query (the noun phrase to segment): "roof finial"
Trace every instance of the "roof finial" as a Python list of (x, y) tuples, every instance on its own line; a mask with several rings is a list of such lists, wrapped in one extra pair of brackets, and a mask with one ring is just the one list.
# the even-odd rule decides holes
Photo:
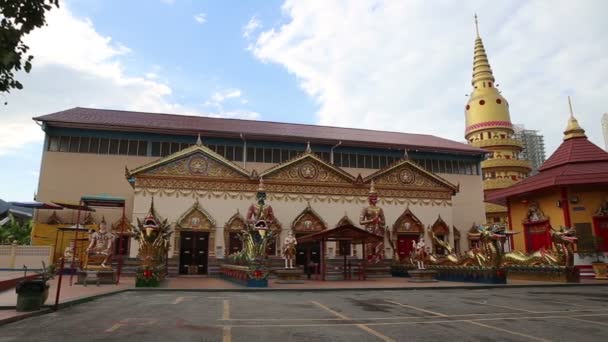
[(585, 131), (579, 124), (577, 120), (574, 116), (571, 100), (571, 96), (568, 96), (568, 101), (570, 113), (570, 117), (568, 120), (568, 124), (564, 133), (564, 140), (568, 140), (572, 138), (586, 138)]
[(197, 146), (201, 146), (203, 145), (202, 142), (201, 137), (199, 132), (198, 137), (196, 143)]
[(479, 30), (478, 25), (478, 18), (476, 12), (474, 16), (476, 32), (477, 38), (480, 38)]
[(311, 147), (310, 145), (310, 141), (307, 141), (307, 146), (305, 150), (306, 153), (312, 153)]
[(373, 179), (370, 184), (370, 186), (369, 195), (376, 194), (377, 194), (377, 192), (375, 188), (375, 184)]
[(265, 188), (263, 180), (263, 177), (260, 177), (259, 179), (259, 183), (257, 192), (265, 192)]

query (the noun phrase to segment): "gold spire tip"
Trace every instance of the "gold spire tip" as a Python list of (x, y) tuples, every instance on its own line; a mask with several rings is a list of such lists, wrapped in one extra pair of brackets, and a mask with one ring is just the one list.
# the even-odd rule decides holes
[(475, 12), (474, 19), (475, 21), (476, 35), (478, 39), (480, 37), (478, 25), (478, 18), (476, 13)]
[(572, 105), (571, 98), (572, 97), (568, 96), (568, 102), (569, 106), (570, 116), (572, 118), (574, 117)]

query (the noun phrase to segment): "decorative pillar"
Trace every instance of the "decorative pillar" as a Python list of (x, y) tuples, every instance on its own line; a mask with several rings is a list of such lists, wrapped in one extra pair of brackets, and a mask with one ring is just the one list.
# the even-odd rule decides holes
[(567, 227), (571, 227), (571, 219), (569, 209), (569, 205), (567, 188), (562, 186), (561, 191), (561, 206), (563, 214), (564, 220), (564, 225)]

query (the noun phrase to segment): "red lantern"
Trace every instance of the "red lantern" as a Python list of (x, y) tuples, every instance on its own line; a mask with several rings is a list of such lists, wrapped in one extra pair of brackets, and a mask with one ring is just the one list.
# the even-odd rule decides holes
[(144, 277), (148, 278), (152, 277), (152, 271), (150, 270), (144, 270), (143, 273)]

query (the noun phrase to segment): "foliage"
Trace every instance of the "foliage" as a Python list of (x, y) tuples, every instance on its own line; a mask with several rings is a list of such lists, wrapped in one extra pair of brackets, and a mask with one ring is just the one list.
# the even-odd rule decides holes
[(29, 245), (31, 236), (32, 224), (30, 219), (22, 223), (14, 218), (10, 213), (9, 215), (10, 221), (0, 228), (0, 244), (11, 244), (14, 242), (21, 245)]
[(46, 24), (46, 13), (54, 7), (59, 7), (59, 0), (0, 0), (0, 93), (8, 92), (12, 89), (23, 89), (22, 83), (14, 79), (14, 73), (22, 69), (29, 74), (32, 67), (33, 55), (27, 55), (29, 47), (22, 42), (23, 38), (33, 30)]

